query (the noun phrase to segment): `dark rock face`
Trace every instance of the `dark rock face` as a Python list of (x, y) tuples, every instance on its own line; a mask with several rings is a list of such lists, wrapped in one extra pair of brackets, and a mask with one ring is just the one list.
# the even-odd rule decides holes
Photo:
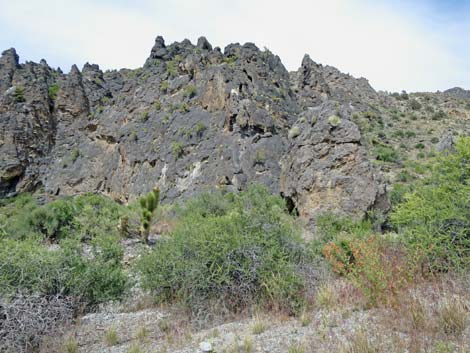
[(50, 194), (63, 195), (92, 191), (104, 193), (116, 199), (128, 201), (159, 185), (165, 202), (188, 196), (211, 187), (221, 187), (241, 191), (248, 183), (257, 182), (267, 185), (273, 192), (283, 194), (305, 219), (312, 222), (321, 212), (328, 211), (359, 217), (376, 205), (386, 210), (385, 189), (379, 174), (367, 160), (358, 127), (350, 120), (351, 113), (370, 109), (369, 103), (377, 98), (377, 94), (364, 79), (357, 80), (332, 68), (318, 65), (306, 55), (298, 72), (288, 73), (278, 57), (267, 51), (261, 51), (253, 44), (231, 44), (222, 52), (202, 36), (194, 46), (188, 40), (166, 46), (162, 37), (157, 37), (149, 58), (141, 69), (102, 72), (97, 65), (86, 64), (81, 71), (75, 65), (67, 75), (48, 67), (46, 62), (18, 64), (18, 57), (13, 49), (5, 51), (0, 60), (0, 197), (41, 187)]
[(442, 92), (446, 95), (451, 96), (456, 98), (465, 99), (470, 99), (470, 90), (466, 90), (462, 88), (458, 87), (455, 87)]

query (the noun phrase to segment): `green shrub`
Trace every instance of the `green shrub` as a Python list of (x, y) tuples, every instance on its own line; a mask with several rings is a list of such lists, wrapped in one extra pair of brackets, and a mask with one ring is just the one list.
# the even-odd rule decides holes
[(423, 107), (422, 106), (416, 99), (412, 99), (409, 101), (409, 105), (412, 110), (419, 110)]
[(190, 106), (186, 103), (184, 102), (180, 104), (179, 109), (178, 107), (179, 112), (184, 113), (189, 112), (190, 110)]
[(15, 87), (15, 89), (13, 95), (15, 102), (20, 103), (24, 102), (26, 101), (24, 95), (24, 88), (22, 87)]
[(0, 240), (0, 296), (12, 296), (17, 293), (47, 295), (64, 295), (76, 297), (86, 305), (93, 305), (112, 300), (119, 299), (125, 294), (127, 286), (127, 279), (121, 264), (123, 250), (116, 238), (112, 237), (103, 237), (93, 240), (91, 257), (84, 256), (81, 244), (75, 239), (67, 239), (61, 242), (59, 248), (50, 249), (36, 240), (20, 240), (6, 239)]
[(166, 63), (167, 72), (170, 78), (171, 77), (176, 77), (178, 74), (178, 62), (175, 60), (171, 60)]
[(149, 119), (150, 115), (148, 111), (147, 110), (143, 110), (145, 111), (142, 111), (140, 115), (141, 119), (142, 122), (146, 122)]
[(217, 192), (201, 194), (176, 210), (177, 220), (176, 225), (169, 237), (159, 240), (153, 249), (143, 253), (137, 264), (137, 270), (142, 279), (143, 287), (154, 292), (159, 301), (177, 301), (185, 303), (192, 312), (217, 304), (222, 305), (232, 311), (240, 310), (254, 303), (272, 305), (290, 311), (297, 311), (302, 305), (303, 280), (295, 271), (296, 265), (306, 254), (299, 232), (286, 212), (284, 201), (280, 197), (272, 196), (265, 187), (251, 186), (247, 191), (236, 194)]
[(171, 147), (172, 153), (175, 158), (176, 159), (180, 158), (183, 154), (184, 153), (184, 149), (182, 143), (177, 141), (173, 141), (171, 144)]
[(166, 93), (168, 91), (169, 87), (169, 82), (167, 81), (163, 81), (162, 83), (161, 81), (160, 87), (160, 91)]
[(376, 147), (374, 151), (376, 159), (381, 161), (388, 162), (397, 162), (399, 158), (397, 151), (391, 147), (381, 145)]
[(45, 238), (51, 240), (56, 240), (68, 237), (75, 237), (81, 240), (88, 240), (101, 235), (117, 235), (120, 217), (128, 212), (125, 207), (104, 196), (91, 194), (86, 194), (73, 197), (68, 197), (51, 202), (41, 206), (37, 205), (30, 195), (25, 194), (17, 197), (4, 205), (0, 204), (0, 233), (9, 238), (20, 239), (35, 237)]
[(416, 149), (424, 149), (425, 147), (426, 146), (422, 143), (417, 143), (415, 146)]
[(185, 87), (184, 92), (184, 96), (188, 98), (192, 98), (197, 95), (197, 90), (196, 86), (192, 85), (189, 85)]
[(431, 175), (416, 186), (414, 192), (406, 195), (403, 203), (397, 206), (391, 216), (391, 220), (410, 248), (414, 250), (414, 255), (428, 265), (431, 271), (439, 271), (453, 269), (461, 269), (470, 266), (470, 219), (469, 215), (470, 185), (470, 138), (461, 138), (456, 145), (456, 153), (448, 156), (440, 156), (431, 169)]
[(348, 217), (341, 217), (331, 213), (327, 213), (317, 218), (315, 237), (310, 244), (313, 253), (317, 255), (323, 255), (323, 249), (326, 244), (336, 240), (341, 234), (352, 234), (358, 238), (362, 238), (367, 235), (371, 234), (373, 229), (371, 221), (369, 219), (361, 220), (355, 220)]
[(439, 111), (433, 114), (432, 116), (432, 120), (442, 120), (447, 118), (447, 114), (444, 111), (440, 110)]
[(161, 104), (160, 100), (156, 100), (153, 104), (154, 107), (156, 111), (160, 111), (162, 107), (162, 102)]
[(392, 205), (393, 206), (394, 206), (404, 201), (404, 196), (408, 193), (410, 193), (412, 189), (412, 185), (406, 184), (395, 183), (392, 189), (389, 193), (389, 198)]
[(200, 122), (198, 122), (195, 127), (195, 131), (197, 136), (201, 137), (203, 133), (207, 128), (207, 127), (204, 123)]
[(50, 86), (48, 90), (48, 93), (51, 100), (55, 100), (57, 97), (57, 93), (58, 95), (59, 88), (58, 84), (54, 84)]

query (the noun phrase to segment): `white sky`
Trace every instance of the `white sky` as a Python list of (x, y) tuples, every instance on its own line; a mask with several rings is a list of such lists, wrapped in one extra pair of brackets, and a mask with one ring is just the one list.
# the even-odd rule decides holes
[(15, 47), (22, 61), (46, 59), (50, 65), (68, 70), (74, 62), (80, 67), (86, 62), (99, 64), (102, 69), (135, 68), (141, 66), (147, 57), (157, 35), (163, 35), (167, 44), (189, 38), (194, 44), (199, 36), (205, 35), (213, 46), (223, 47), (232, 42), (253, 42), (260, 48), (267, 47), (281, 58), (288, 70), (298, 69), (304, 53), (308, 53), (314, 61), (334, 66), (357, 77), (367, 77), (375, 89), (394, 91), (434, 91), (459, 86), (470, 89), (470, 7), (460, 3), (445, 11), (435, 6), (434, 0), (407, 1), (365, 0), (295, 0), (285, 1), (269, 0), (174, 0), (170, 1), (88, 0), (0, 0), (0, 50)]

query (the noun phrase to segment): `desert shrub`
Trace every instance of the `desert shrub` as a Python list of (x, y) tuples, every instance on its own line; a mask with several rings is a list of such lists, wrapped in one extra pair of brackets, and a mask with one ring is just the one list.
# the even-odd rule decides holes
[(468, 199), (470, 201), (470, 138), (461, 138), (456, 145), (456, 153), (446, 156), (440, 156), (431, 168), (431, 175), (415, 186), (414, 192), (407, 194), (403, 203), (397, 206), (391, 216), (392, 221), (396, 228), (410, 248), (414, 250), (414, 258), (420, 258), (428, 266), (431, 271), (439, 271), (464, 268), (470, 266), (470, 215)]
[(388, 303), (392, 300), (396, 299), (400, 290), (411, 276), (408, 265), (404, 260), (404, 251), (398, 246), (383, 238), (371, 235), (365, 238), (360, 238), (348, 234), (344, 234), (332, 242), (324, 246), (324, 251), (325, 257), (332, 266), (334, 272), (347, 277), (362, 293), (367, 301), (368, 305), (374, 306), (380, 303)]
[(140, 113), (140, 117), (142, 122), (146, 122), (149, 119), (150, 115), (149, 111), (147, 110), (145, 110)]
[(408, 193), (410, 193), (413, 187), (413, 186), (409, 184), (405, 184), (395, 183), (392, 188), (389, 192), (389, 198), (392, 205), (393, 206), (397, 205), (405, 200), (404, 196)]
[(15, 102), (20, 103), (24, 102), (26, 101), (24, 95), (24, 88), (22, 87), (16, 87), (13, 93), (13, 95)]
[(207, 128), (207, 127), (204, 123), (200, 122), (198, 122), (195, 127), (195, 132), (197, 136), (201, 137), (203, 134), (203, 133)]
[(173, 141), (171, 144), (171, 147), (172, 153), (175, 158), (176, 159), (180, 158), (184, 153), (184, 148), (181, 142), (177, 141)]
[(422, 143), (417, 143), (415, 146), (416, 149), (424, 149), (425, 147), (426, 146)]
[(58, 95), (59, 88), (58, 84), (54, 84), (50, 86), (48, 90), (48, 93), (51, 100), (55, 100), (57, 97), (57, 93)]
[(375, 158), (378, 160), (386, 162), (397, 162), (399, 158), (399, 156), (396, 150), (391, 147), (387, 146), (385, 146), (379, 145), (381, 146), (377, 146), (374, 150)]
[(165, 80), (166, 81), (162, 81), (159, 88), (160, 88), (160, 91), (166, 93), (168, 91), (169, 87), (169, 82)]
[(412, 110), (419, 110), (423, 107), (422, 106), (416, 99), (413, 99), (409, 100), (409, 105)]
[(240, 310), (254, 303), (270, 305), (290, 311), (295, 311), (301, 308), (303, 283), (301, 276), (295, 270), (296, 266), (308, 256), (297, 229), (287, 213), (284, 201), (280, 197), (272, 196), (264, 186), (250, 186), (248, 190), (237, 194), (217, 192), (202, 194), (176, 209), (178, 221), (170, 236), (157, 242), (154, 249), (143, 254), (137, 264), (137, 271), (141, 275), (144, 288), (152, 290), (159, 301), (181, 301), (194, 313), (215, 303), (233, 311)]
[(71, 296), (86, 305), (90, 306), (111, 300), (120, 299), (125, 293), (127, 286), (127, 278), (123, 270), (121, 262), (123, 254), (123, 250), (117, 239), (112, 237), (101, 237), (93, 240), (91, 246), (91, 252), (89, 256), (84, 256), (82, 244), (76, 239), (64, 239), (58, 248), (50, 249), (36, 240), (26, 240), (22, 241), (9, 239), (0, 240), (0, 297), (10, 297), (20, 293), (32, 295), (58, 295)]
[(407, 170), (403, 170), (397, 175), (397, 179), (401, 182), (408, 182), (414, 179), (414, 178)]
[(71, 323), (73, 312), (73, 301), (69, 298), (58, 296), (26, 296), (21, 294), (7, 300), (0, 298), (0, 352), (11, 352), (24, 353), (36, 351), (45, 337), (50, 336), (59, 335), (63, 333), (67, 323)]
[(184, 90), (184, 96), (188, 98), (192, 98), (197, 95), (197, 90), (196, 86), (192, 85), (187, 85)]
[(85, 240), (104, 234), (113, 235), (117, 234), (120, 217), (129, 212), (125, 207), (104, 196), (91, 194), (87, 194), (59, 199), (41, 206), (36, 203), (30, 195), (25, 194), (12, 199), (9, 203), (0, 204), (0, 233), (9, 238), (22, 239), (34, 237), (40, 237), (52, 240), (57, 240), (72, 236)]
[(350, 234), (359, 238), (363, 238), (371, 233), (373, 228), (372, 224), (369, 219), (357, 220), (347, 217), (341, 217), (331, 213), (327, 213), (318, 217), (316, 224), (316, 230), (314, 239), (310, 242), (310, 246), (314, 254), (319, 255), (323, 255), (323, 250), (325, 245), (336, 240), (339, 237), (344, 234)]
[(169, 77), (176, 77), (178, 74), (178, 66), (179, 64), (177, 60), (174, 59), (169, 61), (166, 64), (167, 74), (168, 72)]
[(0, 199), (0, 237), (20, 237), (29, 234), (29, 227), (28, 223), (30, 214), (37, 206), (31, 195), (25, 193), (12, 198), (4, 199)]
[(436, 112), (431, 116), (432, 120), (442, 120), (447, 118), (447, 114), (444, 111), (440, 110)]

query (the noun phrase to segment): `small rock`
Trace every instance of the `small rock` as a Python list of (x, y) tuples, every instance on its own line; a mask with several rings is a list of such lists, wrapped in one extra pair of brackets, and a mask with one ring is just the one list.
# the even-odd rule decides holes
[(212, 352), (212, 344), (209, 342), (201, 342), (199, 346), (200, 351), (203, 352)]
[(300, 128), (298, 126), (294, 126), (289, 130), (288, 137), (291, 139), (295, 138), (300, 135)]

